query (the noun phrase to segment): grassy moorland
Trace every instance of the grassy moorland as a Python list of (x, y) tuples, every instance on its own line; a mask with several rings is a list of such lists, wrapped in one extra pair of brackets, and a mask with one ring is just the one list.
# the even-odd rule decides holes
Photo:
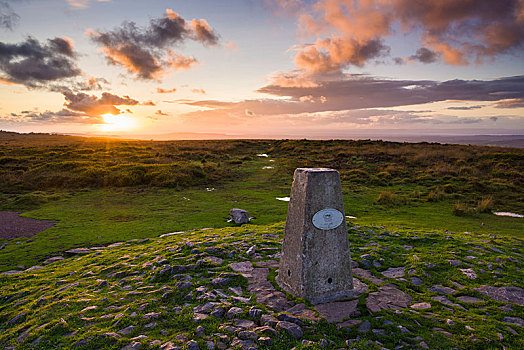
[(169, 232), (210, 227), (226, 227), (229, 209), (235, 207), (247, 209), (255, 218), (252, 223), (262, 225), (285, 220), (287, 204), (275, 198), (288, 196), (294, 169), (298, 167), (330, 167), (340, 170), (343, 186), (346, 214), (358, 217), (354, 220), (357, 224), (457, 232), (473, 232), (522, 237), (524, 230), (523, 219), (494, 216), (492, 210), (524, 213), (522, 197), (524, 161), (524, 150), (516, 148), (450, 145), (419, 143), (415, 144), (374, 141), (242, 140), (230, 141), (176, 141), (164, 142), (117, 140), (38, 134), (24, 135), (0, 132), (0, 210), (23, 211), (25, 216), (56, 221), (56, 226), (32, 237), (8, 240), (0, 255), (0, 272), (20, 266), (31, 266), (59, 252), (75, 247), (102, 245), (124, 240), (153, 237)]

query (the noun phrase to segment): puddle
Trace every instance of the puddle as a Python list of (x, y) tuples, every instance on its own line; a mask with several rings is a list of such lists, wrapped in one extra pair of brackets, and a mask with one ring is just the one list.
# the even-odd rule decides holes
[(260, 153), (262, 154), (257, 154), (258, 157), (268, 157), (268, 155), (264, 153)]
[(290, 201), (290, 197), (276, 197), (277, 200), (282, 201), (288, 202)]
[(211, 192), (209, 191), (214, 191), (215, 189), (216, 188), (211, 188), (207, 187), (206, 190), (206, 191)]
[(348, 215), (346, 215), (346, 218), (349, 219), (357, 219), (357, 217)]
[(266, 166), (262, 167), (262, 169), (274, 169), (274, 167), (272, 166)]
[(519, 218), (523, 218), (524, 216), (519, 214), (508, 212), (494, 212), (492, 213), (498, 216), (506, 216)]

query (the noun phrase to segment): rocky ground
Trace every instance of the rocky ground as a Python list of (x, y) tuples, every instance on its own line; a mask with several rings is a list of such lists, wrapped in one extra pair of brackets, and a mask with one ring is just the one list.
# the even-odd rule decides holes
[(440, 349), (467, 348), (524, 348), (524, 297), (522, 265), (523, 242), (517, 239), (468, 233), (432, 232), (413, 232), (406, 228), (352, 227), (349, 231), (353, 260), (354, 283), (359, 296), (355, 299), (317, 305), (295, 298), (279, 289), (274, 280), (277, 271), (283, 224), (267, 226), (248, 225), (239, 228), (209, 229), (168, 234), (155, 239), (122, 242), (105, 247), (77, 248), (48, 259), (38, 266), (3, 273), (0, 277), (0, 348), (13, 349), (52, 348), (105, 349), (309, 349), (368, 348), (389, 349), (422, 348)]

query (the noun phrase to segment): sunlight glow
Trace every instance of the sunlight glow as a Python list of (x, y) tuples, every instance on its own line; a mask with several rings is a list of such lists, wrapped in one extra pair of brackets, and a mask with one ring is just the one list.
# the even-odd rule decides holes
[(133, 129), (137, 127), (137, 121), (131, 117), (122, 115), (105, 114), (101, 116), (104, 118), (105, 124), (100, 124), (101, 131), (107, 132), (120, 131), (127, 131)]

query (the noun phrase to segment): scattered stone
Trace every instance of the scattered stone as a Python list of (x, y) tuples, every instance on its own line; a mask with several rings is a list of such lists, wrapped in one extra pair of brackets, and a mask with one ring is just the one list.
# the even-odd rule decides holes
[(478, 288), (474, 288), (474, 290), (482, 294), (492, 298), (498, 301), (505, 302), (513, 303), (524, 307), (524, 289), (515, 286), (511, 286), (495, 287), (487, 285), (482, 285)]
[(457, 260), (446, 260), (453, 266), (457, 266), (462, 265), (462, 262)]
[(250, 320), (244, 319), (235, 319), (234, 322), (235, 326), (244, 329), (251, 329), (255, 327), (256, 326), (255, 322)]
[(285, 321), (294, 323), (300, 326), (304, 326), (304, 322), (297, 317), (294, 316), (286, 313), (280, 313), (279, 315), (278, 313), (277, 319), (280, 321)]
[(268, 346), (268, 347), (273, 345), (273, 341), (272, 338), (268, 337), (262, 337), (258, 338), (258, 341), (261, 345)]
[(363, 269), (359, 268), (354, 268), (352, 271), (354, 276), (357, 276), (364, 279), (368, 280), (374, 284), (381, 284), (385, 282), (384, 280), (376, 277), (368, 270)]
[(94, 310), (98, 308), (98, 306), (94, 305), (93, 306), (89, 306), (85, 308), (80, 311), (81, 313), (86, 312), (92, 310)]
[(364, 333), (370, 331), (371, 327), (371, 325), (369, 321), (368, 320), (364, 320), (360, 325), (357, 330), (359, 331), (357, 332)]
[(244, 273), (246, 272), (250, 272), (254, 269), (253, 265), (250, 261), (246, 261), (244, 262), (232, 263), (228, 265), (236, 272)]
[(238, 307), (231, 307), (227, 312), (226, 317), (229, 319), (237, 318), (244, 313), (243, 309), (242, 309)]
[(86, 254), (91, 252), (91, 249), (87, 248), (75, 248), (73, 249), (72, 249), (65, 251), (65, 253), (72, 254)]
[(513, 317), (507, 316), (502, 319), (502, 322), (507, 323), (508, 323), (524, 327), (524, 321), (522, 318), (518, 317)]
[(187, 350), (200, 350), (198, 343), (194, 340), (191, 340), (186, 343)]
[(314, 307), (318, 311), (319, 315), (325, 318), (327, 322), (332, 323), (337, 323), (342, 321), (346, 318), (357, 317), (361, 314), (357, 307), (358, 303), (358, 299), (344, 302), (335, 302), (323, 304), (319, 304)]
[(225, 286), (230, 283), (230, 279), (228, 278), (220, 277), (216, 277), (211, 280), (211, 283), (217, 286)]
[(359, 320), (349, 320), (339, 323), (336, 325), (338, 329), (340, 329), (354, 326), (359, 324), (363, 321)]
[(266, 325), (270, 327), (275, 327), (278, 322), (279, 322), (278, 319), (273, 316), (267, 314), (263, 314), (261, 317), (260, 322), (261, 325)]
[(6, 323), (9, 325), (13, 325), (19, 322), (27, 313), (28, 312), (24, 312), (26, 311), (22, 312), (17, 315), (8, 322)]
[(382, 272), (383, 275), (389, 278), (399, 278), (404, 276), (405, 274), (405, 267), (393, 267), (389, 268), (385, 271)]
[(427, 309), (431, 308), (431, 304), (427, 302), (422, 302), (420, 303), (416, 303), (412, 305), (411, 306), (412, 309)]
[(483, 302), (483, 300), (475, 297), (467, 296), (461, 296), (457, 297), (457, 299), (465, 303), (474, 303), (472, 304)]
[(465, 310), (465, 309), (462, 305), (454, 303), (449, 300), (444, 296), (435, 296), (431, 299), (437, 301), (450, 306), (457, 307), (461, 308), (461, 309)]
[(440, 285), (436, 285), (427, 289), (431, 290), (430, 291), (439, 293), (444, 294), (453, 294), (457, 292), (456, 290), (451, 288)]
[(245, 350), (256, 349), (257, 348), (256, 344), (251, 340), (245, 340), (235, 339), (231, 344), (231, 348), (235, 349), (242, 348), (240, 349)]
[(373, 292), (369, 294), (366, 300), (366, 306), (371, 313), (377, 312), (381, 310), (406, 308), (411, 304), (412, 300), (411, 296), (397, 289), (395, 285), (391, 284), (387, 284), (378, 288), (380, 289), (376, 292)]
[(423, 280), (418, 277), (414, 276), (412, 276), (411, 278), (410, 276), (411, 283), (416, 286), (419, 286), (424, 284)]
[(56, 257), (52, 257), (47, 259), (42, 263), (45, 264), (50, 264), (54, 262), (59, 261), (64, 259), (64, 257), (60, 256), (54, 256)]
[(466, 269), (460, 269), (461, 272), (465, 274), (468, 278), (472, 279), (476, 279), (477, 277), (477, 276), (474, 270), (470, 268)]
[(204, 320), (208, 317), (206, 314), (194, 313), (193, 316), (193, 322), (197, 322), (196, 323), (200, 322)]
[(248, 211), (242, 209), (234, 208), (232, 209), (231, 209), (229, 213), (231, 218), (230, 220), (236, 224), (240, 224), (240, 225), (244, 224), (249, 223), (249, 215)]
[(137, 327), (132, 325), (130, 326), (129, 326), (117, 332), (118, 333), (124, 335), (128, 335), (133, 332), (136, 328)]
[(312, 310), (306, 308), (304, 303), (300, 303), (286, 310), (287, 313), (294, 315), (302, 319), (310, 320), (313, 324), (314, 323), (319, 320), (320, 320), (320, 318), (316, 316), (316, 312)]
[(254, 245), (250, 247), (246, 252), (247, 255), (250, 256), (254, 255), (256, 251), (256, 247), (257, 249), (256, 245)]
[(262, 327), (257, 327), (252, 330), (258, 334), (263, 334), (272, 336), (276, 336), (278, 335), (277, 331), (273, 328), (268, 326), (260, 326)]
[(372, 329), (372, 332), (377, 335), (387, 336), (386, 335), (386, 330), (384, 329)]
[(302, 331), (301, 327), (294, 323), (289, 322), (285, 321), (279, 321), (276, 325), (277, 330), (285, 331), (287, 334), (296, 339), (300, 339), (303, 335), (303, 331)]
[(237, 333), (239, 338), (243, 340), (255, 340), (259, 337), (258, 336), (254, 331), (242, 330), (244, 331), (240, 331)]
[(248, 316), (254, 319), (259, 319), (262, 314), (262, 310), (258, 308), (254, 307), (252, 307), (249, 311)]
[(142, 345), (140, 342), (132, 341), (131, 343), (126, 346), (121, 349), (123, 350), (135, 350), (139, 349)]

